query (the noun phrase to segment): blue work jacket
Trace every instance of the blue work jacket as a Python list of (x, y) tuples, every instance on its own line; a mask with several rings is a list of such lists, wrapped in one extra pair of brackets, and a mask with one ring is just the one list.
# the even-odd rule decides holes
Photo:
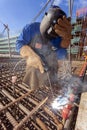
[[(16, 42), (16, 51), (19, 52), (20, 52), (21, 47), (25, 45), (28, 45), (32, 39), (33, 39), (35, 35), (40, 34), (40, 23), (38, 22), (34, 22), (36, 23), (28, 24), (23, 28), (23, 29), (21, 33)], [(58, 36), (57, 38), (54, 38), (49, 41), (53, 44), (51, 45), (54, 46), (56, 53), (58, 59), (65, 59), (67, 55), (67, 52), (65, 48), (60, 47), (60, 46), (62, 39), (62, 38)]]

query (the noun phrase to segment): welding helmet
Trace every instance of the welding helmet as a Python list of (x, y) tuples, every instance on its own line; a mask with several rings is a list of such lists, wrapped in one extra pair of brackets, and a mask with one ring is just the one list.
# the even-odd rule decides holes
[(48, 12), (45, 13), (45, 15), (42, 20), (40, 25), (40, 29), (41, 35), (45, 37), (46, 38), (51, 38), (49, 39), (57, 37), (58, 35), (58, 33), (57, 35), (53, 29), (53, 26), (56, 24), (58, 19), (64, 17), (62, 16), (66, 16), (65, 12), (63, 10), (62, 11), (60, 7), (56, 6), (51, 6), (48, 11)]

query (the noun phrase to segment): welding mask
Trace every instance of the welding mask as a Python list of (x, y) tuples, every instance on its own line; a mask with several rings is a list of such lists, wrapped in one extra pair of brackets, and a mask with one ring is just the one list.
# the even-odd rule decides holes
[(66, 16), (65, 12), (60, 9), (60, 7), (56, 6), (51, 6), (49, 10), (47, 10), (49, 11), (45, 13), (45, 15), (42, 20), (40, 26), (40, 31), (42, 36), (46, 38), (53, 39), (51, 38), (55, 38), (59, 35), (57, 34), (56, 34), (53, 28), (56, 23), (57, 23), (58, 19), (64, 17), (62, 16)]

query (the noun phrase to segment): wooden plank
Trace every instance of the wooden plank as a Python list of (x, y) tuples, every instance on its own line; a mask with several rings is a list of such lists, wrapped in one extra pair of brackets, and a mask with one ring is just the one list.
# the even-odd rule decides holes
[(87, 130), (87, 92), (83, 93), (82, 93), (81, 97), (81, 101), (80, 102), (78, 114), (76, 123), (75, 130)]

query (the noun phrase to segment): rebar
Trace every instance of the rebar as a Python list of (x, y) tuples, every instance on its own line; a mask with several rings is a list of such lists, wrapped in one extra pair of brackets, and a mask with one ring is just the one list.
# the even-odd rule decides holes
[(15, 130), (19, 130), (20, 126), (21, 128), (22, 126), (29, 118), (30, 117), (43, 105), (47, 100), (48, 98), (47, 96), (43, 101), (38, 104), (27, 116), (13, 129)]
[[(53, 109), (51, 104), (52, 104), (53, 99), (60, 95), (60, 94), (56, 87), (52, 88), (52, 89), (54, 96), (52, 96), (52, 93), (50, 88), (46, 86), (42, 87), (44, 88), (39, 88), (36, 90), (29, 90), (28, 86), (22, 83), (22, 79), (25, 73), (24, 69), (25, 69), (24, 65), (26, 64), (21, 63), (20, 66), (17, 66), (16, 71), (17, 71), (16, 74), (18, 78), (16, 83), (14, 83), (14, 87), (11, 81), (11, 77), (13, 76), (12, 69), (16, 63), (12, 61), (11, 61), (4, 59), (3, 58), (3, 63), (1, 60), (1, 66), (3, 66), (0, 73), (0, 126), (1, 130), (7, 130), (12, 129), (10, 130), (17, 129), (15, 130), (19, 129), (36, 130), (38, 129), (39, 130), (43, 129), (44, 130), (44, 128), (48, 130), (61, 130), (62, 126), (63, 128), (62, 121), (62, 117), (61, 113)], [(13, 90), (13, 87), (15, 89), (15, 93)]]
[(2, 108), (1, 107), (0, 112), (6, 109), (12, 105), (18, 102), (24, 98), (25, 97), (29, 95), (32, 91), (30, 91), (27, 93), (15, 100), (16, 99), (12, 98), (14, 101), (8, 104)]
[[(11, 123), (14, 127), (17, 125), (18, 125), (18, 123), (14, 118), (9, 112), (4, 113), (6, 114), (6, 116)], [(4, 107), (3, 106), (0, 102), (0, 108)]]

